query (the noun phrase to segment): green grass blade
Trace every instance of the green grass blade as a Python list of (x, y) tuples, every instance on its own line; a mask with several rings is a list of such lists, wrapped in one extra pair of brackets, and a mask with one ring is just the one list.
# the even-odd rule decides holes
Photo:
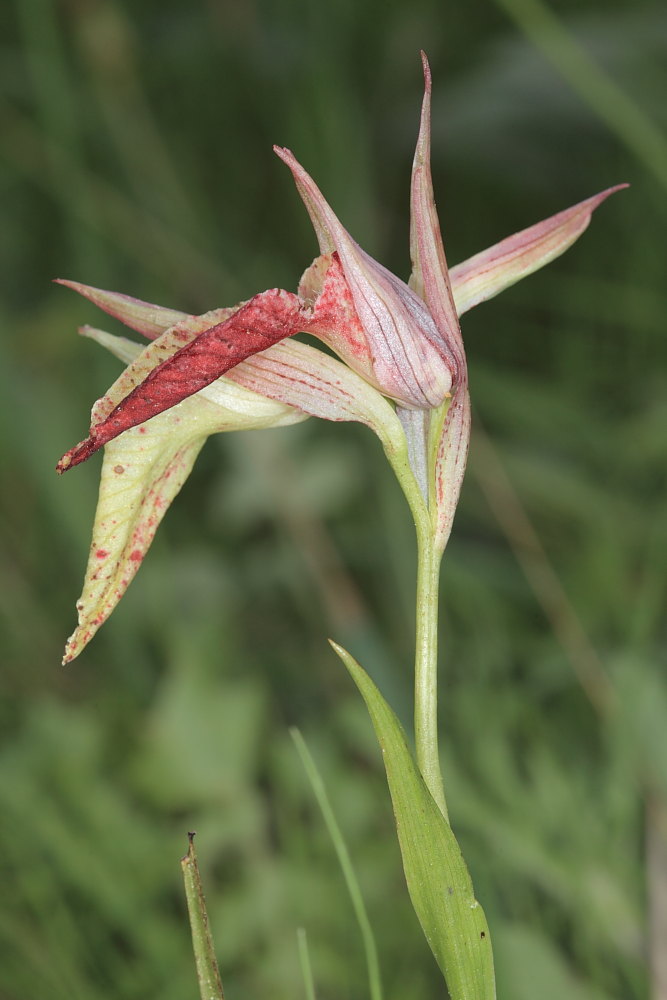
[(344, 838), (335, 817), (321, 776), (299, 730), (292, 727), (290, 733), (309, 780), (331, 838), (344, 877), (361, 934), (367, 963), (370, 994), (372, 1000), (382, 1000), (382, 987), (376, 943), (361, 891)]
[(316, 996), (315, 991), (306, 932), (304, 928), (297, 928), (297, 942), (300, 964), (304, 982), (306, 1000), (316, 1000)]
[(188, 851), (181, 861), (194, 950), (195, 960), (201, 1000), (224, 1000), (224, 995), (208, 920), (203, 891), (194, 844), (194, 834), (190, 833)]
[(410, 898), (429, 945), (445, 977), (451, 1000), (494, 1000), (496, 994), (490, 936), (483, 910), (474, 896), (472, 882), (454, 834), (428, 790), (418, 770), (397, 717), (363, 669), (346, 651), (332, 642), (332, 646), (350, 673), (365, 701), (381, 748), (394, 810), (399, 841)]

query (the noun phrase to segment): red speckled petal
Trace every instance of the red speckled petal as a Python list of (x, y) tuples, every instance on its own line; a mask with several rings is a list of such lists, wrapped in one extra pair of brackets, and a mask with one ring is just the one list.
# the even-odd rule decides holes
[[(139, 353), (128, 359), (128, 366), (102, 398), (95, 403), (92, 411), (91, 424), (95, 426), (105, 420), (112, 412), (152, 371), (213, 326), (223, 323), (245, 303), (238, 306), (213, 310), (199, 316), (188, 317), (166, 331), (142, 349), (141, 345), (136, 345), (139, 349)], [(79, 330), (82, 335), (96, 340), (119, 356), (130, 352), (130, 343), (123, 338), (116, 338), (90, 327), (84, 327)], [(124, 343), (119, 344), (119, 339)]]
[(568, 249), (588, 227), (593, 211), (612, 194), (627, 187), (627, 184), (619, 184), (604, 191), (533, 226), (521, 231), (454, 267), (449, 271), (457, 313), (461, 315), (476, 305), (496, 295), (508, 287), (542, 267)]
[(143, 301), (124, 294), (105, 290), (66, 279), (54, 279), (56, 283), (71, 288), (126, 325), (150, 339), (154, 339), (170, 327), (187, 318), (188, 314)]
[[(104, 397), (95, 408), (89, 437), (64, 455), (56, 467), (60, 473), (85, 460), (101, 447), (125, 431), (152, 418), (202, 389), (241, 361), (302, 329), (310, 314), (297, 296), (279, 289), (274, 289), (255, 296), (222, 321), (194, 334), (202, 319), (189, 320), (167, 332), (173, 339), (180, 334), (190, 342), (155, 367), (109, 410), (110, 396)], [(132, 379), (137, 372), (130, 367), (125, 374), (126, 379)]]

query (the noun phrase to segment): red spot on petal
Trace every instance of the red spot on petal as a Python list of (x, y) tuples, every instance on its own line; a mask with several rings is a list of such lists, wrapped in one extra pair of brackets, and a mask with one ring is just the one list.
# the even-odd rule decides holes
[(143, 552), (138, 549), (134, 549), (130, 555), (130, 560), (134, 562), (140, 562), (143, 557)]
[(98, 559), (104, 559), (108, 557), (109, 553), (108, 551), (102, 548), (101, 548), (97, 550), (95, 554)]

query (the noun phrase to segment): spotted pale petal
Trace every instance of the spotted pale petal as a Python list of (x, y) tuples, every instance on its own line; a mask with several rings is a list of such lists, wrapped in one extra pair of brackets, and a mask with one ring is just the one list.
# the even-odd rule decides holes
[(619, 184), (603, 191), (539, 223), (510, 236), (492, 247), (473, 256), (450, 270), (450, 276), (457, 313), (461, 315), (476, 305), (494, 296), (545, 265), (560, 255), (571, 246), (588, 227), (593, 211), (612, 194), (627, 187), (627, 184)]
[(238, 385), (230, 384), (226, 397), (237, 409), (226, 408), (198, 393), (142, 425), (131, 428), (106, 445), (91, 547), (82, 596), (78, 603), (79, 625), (67, 643), (64, 662), (68, 662), (78, 655), (115, 608), (136, 573), (166, 511), (184, 483), (207, 436), (222, 431), (269, 427), (292, 423), (304, 419), (300, 412), (282, 404), (265, 399)]
[(342, 226), (315, 183), (288, 149), (274, 147), (277, 154), (291, 170), (299, 192), (310, 214), (324, 254), (335, 249), (365, 337), (363, 342), (348, 343), (346, 330), (321, 328), (315, 332), (353, 368), (385, 394), (408, 408), (426, 409), (439, 405), (451, 387), (452, 377), (449, 350), (423, 301), (407, 285), (364, 252)]
[(55, 279), (55, 283), (65, 286), (77, 292), (112, 316), (118, 319), (127, 326), (150, 339), (154, 339), (167, 329), (188, 318), (188, 314), (134, 298), (125, 294), (109, 291), (66, 279)]

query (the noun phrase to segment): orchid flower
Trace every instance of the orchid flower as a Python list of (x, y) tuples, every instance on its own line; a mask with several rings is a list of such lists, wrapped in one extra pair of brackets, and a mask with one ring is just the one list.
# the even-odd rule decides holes
[[(86, 327), (81, 331), (106, 347), (128, 364), (121, 376), (93, 408), (89, 437), (65, 454), (56, 467), (61, 472), (81, 462), (105, 445), (99, 500), (83, 594), (77, 605), (80, 623), (66, 646), (65, 662), (78, 655), (117, 604), (140, 565), (164, 513), (186, 479), (207, 436), (220, 431), (281, 426), (315, 416), (332, 421), (362, 421), (378, 435), (414, 510), (419, 506), (431, 525), (435, 547), (441, 554), (448, 539), (464, 473), (470, 432), (470, 409), (466, 363), (458, 316), (539, 268), (567, 249), (586, 228), (594, 209), (621, 185), (611, 188), (501, 242), (448, 271), (433, 195), (430, 167), (430, 70), (424, 56), (425, 91), (411, 183), (411, 278), (407, 285), (364, 252), (346, 231), (316, 185), (290, 151), (276, 147), (276, 153), (289, 167), (315, 228), (321, 252), (302, 277), (296, 294), (280, 289), (267, 290), (234, 307), (193, 316), (71, 281), (60, 281), (151, 341), (144, 349), (132, 341)], [(290, 337), (299, 332), (312, 333), (335, 352), (339, 359)]]

